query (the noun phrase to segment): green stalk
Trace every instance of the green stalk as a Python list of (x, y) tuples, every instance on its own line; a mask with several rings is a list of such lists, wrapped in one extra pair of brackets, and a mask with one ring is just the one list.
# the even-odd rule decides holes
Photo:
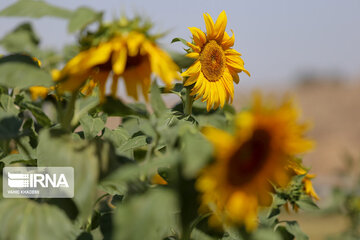
[(194, 99), (193, 96), (190, 95), (190, 88), (186, 87), (186, 96), (185, 100), (184, 113), (186, 116), (190, 116), (192, 113), (192, 107)]
[(71, 131), (71, 121), (74, 115), (75, 105), (77, 94), (79, 92), (75, 91), (77, 92), (73, 92), (66, 108), (66, 110), (64, 115), (62, 118), (61, 124), (64, 129), (67, 130)]

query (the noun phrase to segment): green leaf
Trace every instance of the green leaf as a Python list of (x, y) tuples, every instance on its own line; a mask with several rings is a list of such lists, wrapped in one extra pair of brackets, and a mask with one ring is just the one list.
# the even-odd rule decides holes
[(171, 43), (180, 42), (184, 44), (185, 46), (189, 46), (187, 45), (187, 41), (185, 39), (177, 37), (178, 38), (173, 38), (171, 42)]
[(4, 49), (5, 49), (9, 52), (26, 52), (33, 53), (37, 47), (40, 42), (39, 38), (35, 33), (30, 23), (26, 22), (28, 23), (23, 23), (18, 26), (11, 32), (5, 35), (0, 41), (0, 43)]
[(24, 155), (20, 154), (11, 154), (7, 156), (1, 159), (0, 158), (0, 162), (2, 162), (7, 166), (12, 163), (14, 162), (21, 161), (27, 159)]
[(103, 13), (95, 12), (93, 9), (85, 7), (80, 7), (74, 12), (70, 18), (68, 26), (68, 30), (70, 33), (75, 32), (75, 31), (84, 29), (87, 25), (101, 19)]
[(6, 94), (0, 94), (0, 104), (3, 109), (8, 113), (15, 115), (17, 115), (19, 113), (19, 109), (16, 106), (13, 98)]
[(191, 234), (191, 238), (193, 239), (200, 240), (216, 240), (216, 238), (214, 238), (195, 228), (192, 232)]
[(150, 177), (158, 173), (158, 169), (170, 167), (177, 163), (178, 158), (178, 154), (167, 154), (158, 158), (152, 159), (152, 161), (143, 163), (144, 164), (130, 163), (124, 165), (102, 180), (101, 185), (102, 189), (107, 192), (111, 194), (118, 194), (123, 195), (127, 193), (128, 187), (128, 182), (135, 182), (139, 180), (141, 176), (145, 176)]
[(319, 210), (319, 207), (316, 205), (311, 197), (306, 195), (302, 195), (298, 201), (296, 201), (296, 203), (302, 210), (309, 211), (314, 211)]
[(69, 18), (72, 16), (72, 12), (69, 10), (51, 5), (44, 1), (28, 0), (21, 0), (0, 11), (0, 16), (15, 17), (25, 17), (40, 18), (45, 16), (49, 16), (61, 18)]
[(147, 144), (147, 140), (146, 142), (147, 137), (145, 136), (136, 136), (122, 143), (116, 150), (117, 153), (122, 153), (131, 150), (141, 147), (146, 146)]
[(259, 229), (253, 233), (253, 240), (282, 240), (282, 238), (280, 234), (271, 229)]
[(41, 108), (34, 104), (30, 102), (24, 102), (20, 104), (20, 106), (31, 111), (31, 112), (39, 124), (44, 127), (48, 127), (51, 125), (51, 121), (47, 115), (43, 112)]
[(188, 130), (181, 138), (182, 139), (183, 151), (183, 173), (186, 178), (190, 178), (195, 177), (202, 168), (208, 163), (213, 152), (212, 145), (194, 128), (192, 128), (193, 132)]
[(152, 189), (143, 195), (131, 198), (128, 202), (118, 205), (115, 212), (114, 225), (114, 239), (122, 240), (126, 240), (130, 239), (135, 240), (158, 240), (174, 234), (174, 231), (178, 230), (178, 227), (176, 223), (176, 215), (177, 207), (176, 194), (168, 190)]
[(11, 117), (7, 117), (1, 118), (1, 115), (0, 118), (0, 140), (7, 140), (17, 138), (21, 136), (20, 129), (22, 122), (19, 118), (13, 116)]
[(110, 116), (118, 116), (122, 117), (134, 115), (133, 116), (147, 117), (148, 113), (141, 108), (138, 107), (134, 105), (125, 104), (119, 99), (108, 96), (107, 96), (105, 101), (103, 105), (101, 105), (101, 110), (108, 114)]
[(74, 168), (74, 175), (75, 193), (74, 200), (79, 210), (81, 219), (86, 218), (91, 214), (96, 195), (96, 185), (101, 175), (114, 170), (112, 151), (110, 147), (110, 144), (99, 141), (94, 141), (90, 142), (85, 140), (74, 140), (71, 135), (64, 135), (57, 131), (42, 130), (39, 135), (39, 144), (37, 150), (38, 166), (68, 166)]
[(27, 88), (33, 86), (43, 86), (48, 87), (54, 84), (50, 75), (50, 74), (37, 67), (33, 66), (29, 64), (23, 63), (7, 62), (9, 63), (0, 63), (0, 85), (10, 88), (18, 88), (22, 89)]
[(173, 60), (179, 67), (180, 68), (184, 69), (190, 67), (195, 61), (195, 59), (189, 58), (182, 54), (175, 52), (168, 52)]
[(86, 114), (92, 109), (96, 107), (99, 103), (99, 99), (98, 97), (94, 97), (88, 96), (90, 97), (86, 97), (78, 99), (75, 104), (74, 116), (72, 120), (72, 125), (76, 125), (81, 117)]
[(286, 221), (284, 226), (283, 227), (291, 234), (297, 239), (295, 240), (308, 240), (309, 238), (301, 229), (299, 225), (296, 221)]
[(91, 139), (95, 138), (99, 133), (101, 131), (104, 129), (105, 125), (101, 118), (95, 117), (97, 118), (92, 117), (89, 115), (85, 115), (80, 119), (80, 123), (83, 129), (85, 136), (85, 138), (90, 140)]
[(0, 217), (2, 224), (0, 224), (0, 239), (22, 240), (27, 239), (47, 240), (50, 239), (59, 240), (74, 239), (74, 234), (75, 232), (70, 221), (62, 211), (56, 207), (46, 204), (40, 204), (34, 201), (26, 199), (6, 199), (0, 201)]
[(151, 88), (151, 93), (150, 102), (153, 110), (156, 116), (159, 116), (166, 112), (168, 110), (161, 96), (161, 93), (156, 81), (154, 81)]
[(109, 130), (111, 129), (105, 127), (104, 133), (102, 137), (104, 138), (102, 139), (106, 139), (112, 142), (117, 149), (119, 147), (127, 141), (130, 137), (129, 133), (122, 127), (119, 127), (113, 130)]

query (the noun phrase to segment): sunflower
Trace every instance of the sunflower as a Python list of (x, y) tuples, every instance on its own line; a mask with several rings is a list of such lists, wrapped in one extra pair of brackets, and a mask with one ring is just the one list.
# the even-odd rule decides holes
[(73, 92), (79, 89), (89, 79), (99, 86), (101, 97), (102, 100), (105, 95), (105, 90), (107, 81), (110, 75), (112, 78), (111, 92), (115, 97), (118, 86), (118, 80), (121, 76), (124, 79), (126, 88), (128, 94), (137, 100), (138, 98), (138, 89), (141, 85), (143, 97), (148, 100), (148, 92), (151, 82), (151, 74), (153, 73), (162, 79), (167, 87), (171, 87), (173, 79), (179, 79), (178, 67), (172, 60), (168, 54), (164, 51), (143, 33), (136, 31), (131, 32), (119, 33), (113, 37), (99, 44), (81, 52), (69, 61), (61, 71), (56, 80), (62, 82), (59, 86), (59, 91), (69, 91)]
[(286, 166), (289, 156), (294, 156), (305, 152), (312, 148), (312, 142), (303, 137), (307, 125), (297, 123), (298, 114), (291, 101), (286, 101), (278, 107), (273, 104), (263, 105), (260, 96), (255, 96), (253, 105), (249, 110), (239, 113), (236, 117), (236, 129), (234, 135), (212, 127), (203, 128), (203, 133), (213, 144), (215, 151), (215, 162), (202, 170), (196, 184), (197, 189), (202, 193), (200, 211), (213, 210), (214, 214), (210, 219), (210, 224), (216, 225), (222, 222), (228, 225), (235, 224), (244, 225), (249, 232), (257, 226), (257, 214), (259, 206), (267, 206), (271, 204), (272, 200), (270, 193), (272, 189), (270, 182), (279, 186), (285, 186), (289, 183), (290, 177), (289, 172)]
[(300, 160), (298, 159), (291, 158), (288, 162), (288, 168), (292, 175), (305, 175), (302, 181), (304, 185), (304, 189), (305, 193), (311, 197), (316, 200), (318, 200), (320, 199), (314, 189), (312, 183), (311, 179), (315, 178), (315, 175), (313, 174), (309, 174), (306, 168), (302, 165)]
[(219, 105), (223, 107), (226, 102), (232, 102), (234, 95), (234, 86), (233, 81), (238, 84), (239, 80), (238, 73), (243, 71), (250, 76), (249, 72), (244, 67), (244, 61), (240, 58), (241, 54), (235, 50), (231, 48), (234, 44), (235, 39), (234, 34), (230, 37), (225, 31), (227, 21), (227, 17), (225, 11), (220, 13), (215, 25), (209, 14), (204, 14), (206, 29), (206, 34), (201, 30), (195, 27), (189, 28), (193, 36), (193, 43), (187, 43), (193, 52), (187, 54), (188, 57), (196, 59), (193, 65), (189, 67), (186, 71), (182, 73), (182, 77), (187, 77), (183, 86), (189, 86), (194, 84), (191, 91), (192, 96), (196, 95), (195, 99), (203, 98), (202, 101), (207, 101), (207, 112), (212, 108), (217, 109)]

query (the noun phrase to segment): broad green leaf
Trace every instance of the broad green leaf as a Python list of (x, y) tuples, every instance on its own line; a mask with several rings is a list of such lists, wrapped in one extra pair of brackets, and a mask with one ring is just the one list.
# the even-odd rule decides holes
[(75, 104), (74, 116), (72, 120), (72, 125), (76, 125), (81, 117), (86, 114), (92, 109), (96, 107), (99, 103), (99, 99), (98, 97), (94, 97), (88, 96), (90, 97), (86, 97), (78, 99)]
[(50, 74), (39, 68), (25, 63), (21, 63), (10, 62), (6, 63), (0, 63), (0, 85), (10, 88), (18, 88), (22, 89), (27, 88), (33, 86), (43, 86), (48, 87), (53, 85), (52, 79)]
[(271, 229), (259, 229), (255, 231), (254, 232), (252, 238), (254, 240), (282, 240), (282, 238), (280, 234)]
[(75, 231), (70, 221), (66, 216), (64, 212), (54, 206), (49, 205), (45, 203), (41, 204), (28, 199), (5, 199), (0, 201), (0, 239), (23, 240), (28, 239), (47, 240), (51, 239), (58, 240), (74, 239), (74, 235)]
[(19, 118), (13, 116), (9, 117), (6, 117), (2, 118), (0, 114), (0, 140), (7, 140), (17, 138), (21, 136), (20, 129), (22, 122)]
[(319, 210), (319, 208), (314, 202), (311, 197), (306, 195), (302, 195), (298, 201), (296, 201), (296, 203), (302, 210), (309, 211), (314, 211)]
[(179, 68), (184, 69), (189, 67), (194, 63), (195, 59), (189, 58), (182, 54), (175, 52), (169, 52), (170, 55), (173, 60), (179, 67)]
[(91, 23), (101, 19), (103, 13), (95, 12), (93, 9), (85, 7), (80, 7), (71, 15), (68, 26), (68, 30), (70, 33), (74, 32), (78, 30), (81, 30)]
[(85, 138), (90, 140), (91, 139), (95, 138), (99, 133), (101, 131), (104, 129), (105, 125), (101, 118), (97, 117), (96, 118), (92, 117), (89, 115), (85, 115), (81, 118), (80, 119), (80, 123), (83, 129), (85, 136)]
[(161, 93), (156, 81), (154, 81), (151, 88), (151, 95), (150, 100), (152, 108), (156, 116), (160, 116), (161, 115), (168, 110), (161, 96)]
[(195, 228), (195, 230), (194, 228), (191, 234), (191, 238), (193, 239), (200, 240), (216, 240), (216, 238), (214, 238)]
[(110, 129), (105, 127), (104, 133), (102, 137), (112, 142), (116, 148), (119, 147), (127, 141), (130, 137), (129, 133), (122, 127), (119, 127), (113, 130)]
[(0, 41), (1, 46), (9, 52), (23, 52), (34, 53), (35, 49), (37, 48), (40, 41), (38, 36), (35, 33), (30, 23), (23, 23), (18, 26), (11, 32), (5, 35)]
[(14, 162), (25, 160), (27, 159), (24, 155), (20, 154), (11, 154), (9, 155), (4, 158), (0, 159), (0, 162), (3, 162), (5, 165), (6, 166)]
[(19, 105), (22, 107), (29, 110), (33, 115), (38, 123), (42, 126), (44, 127), (48, 127), (51, 125), (51, 121), (48, 116), (44, 113), (42, 109), (36, 105), (30, 102), (24, 102)]
[(148, 137), (144, 136), (136, 136), (124, 142), (116, 149), (117, 153), (121, 153), (124, 152), (141, 147), (145, 146), (147, 145), (146, 138)]
[(118, 116), (123, 117), (132, 115), (134, 116), (147, 117), (148, 113), (141, 108), (139, 108), (135, 105), (124, 104), (120, 99), (115, 98), (108, 96), (107, 98), (106, 96), (106, 100), (104, 103), (101, 107), (102, 110), (110, 116)]
[(16, 115), (19, 113), (19, 108), (15, 105), (14, 100), (12, 97), (6, 94), (0, 94), (0, 106), (7, 112)]
[(28, 0), (21, 0), (0, 11), (0, 16), (15, 17), (25, 17), (40, 18), (45, 16), (49, 16), (61, 18), (69, 18), (72, 16), (72, 12), (69, 10), (49, 4), (44, 1)]
[(42, 130), (39, 135), (39, 144), (37, 150), (38, 166), (69, 166), (74, 168), (75, 183), (75, 193), (74, 200), (80, 212), (80, 216), (86, 218), (91, 214), (96, 195), (96, 186), (101, 174), (114, 170), (111, 152), (110, 144), (99, 142), (73, 139), (71, 135), (63, 135), (56, 131)]
[(295, 240), (308, 240), (309, 238), (300, 228), (299, 224), (295, 221), (286, 221), (284, 225), (282, 223), (281, 227), (282, 226), (291, 234), (297, 239)]
[(174, 235), (174, 231), (178, 231), (178, 227), (176, 223), (177, 202), (175, 193), (169, 190), (153, 189), (142, 195), (134, 197), (123, 203), (117, 206), (115, 213), (114, 224), (114, 239), (122, 240), (126, 240), (130, 239), (135, 240), (155, 240), (164, 239), (165, 237)]
[(178, 158), (178, 154), (167, 154), (161, 157), (156, 158), (142, 164), (133, 163), (129, 163), (119, 168), (101, 181), (101, 187), (107, 192), (111, 194), (118, 194), (122, 195), (127, 193), (128, 188), (128, 183), (133, 182), (139, 181), (141, 176), (151, 177), (157, 173), (159, 168), (167, 168), (172, 166), (177, 163)]
[(192, 132), (190, 129), (184, 133), (182, 137), (181, 136), (183, 148), (183, 173), (185, 177), (190, 178), (195, 177), (202, 168), (208, 163), (213, 151), (211, 144), (193, 127)]

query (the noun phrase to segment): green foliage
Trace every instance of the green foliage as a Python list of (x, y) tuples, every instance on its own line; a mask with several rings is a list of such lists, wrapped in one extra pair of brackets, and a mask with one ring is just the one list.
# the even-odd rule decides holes
[(0, 16), (7, 17), (25, 17), (40, 18), (45, 16), (49, 16), (63, 18), (71, 18), (71, 11), (49, 4), (44, 1), (28, 0), (20, 0), (1, 11), (0, 12)]
[(9, 60), (2, 58), (0, 64), (0, 85), (9, 88), (16, 88), (23, 89), (28, 88), (32, 86), (45, 86), (47, 87), (53, 85), (52, 80), (50, 74), (32, 64), (26, 63), (24, 62), (22, 57), (19, 56), (15, 59)]
[(1, 221), (0, 228), (0, 238), (3, 239), (19, 240), (33, 238), (29, 236), (35, 237), (40, 240), (57, 239), (69, 240), (74, 238), (76, 235), (76, 231), (71, 222), (64, 213), (64, 212), (54, 206), (49, 205), (45, 203), (38, 203), (32, 200), (26, 199), (5, 199), (0, 201), (0, 217)]
[(84, 7), (80, 7), (72, 14), (69, 20), (68, 29), (69, 32), (72, 33), (79, 30), (83, 30), (87, 25), (93, 23), (93, 22), (101, 20), (102, 16), (102, 13), (95, 12), (95, 11), (90, 8)]

